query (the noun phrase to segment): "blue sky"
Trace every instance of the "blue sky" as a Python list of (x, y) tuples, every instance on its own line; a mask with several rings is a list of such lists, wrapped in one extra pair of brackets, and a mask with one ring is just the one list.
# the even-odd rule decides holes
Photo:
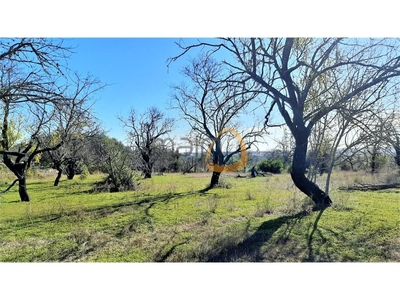
[[(95, 114), (102, 123), (102, 127), (109, 135), (122, 141), (126, 140), (126, 131), (118, 116), (126, 117), (133, 107), (139, 114), (145, 113), (147, 109), (154, 106), (163, 111), (165, 115), (176, 119), (174, 131), (169, 136), (174, 139), (176, 145), (187, 144), (179, 139), (186, 136), (191, 128), (180, 116), (178, 111), (169, 109), (170, 96), (173, 91), (170, 86), (182, 82), (184, 78), (179, 71), (188, 63), (188, 59), (197, 55), (194, 50), (167, 66), (167, 59), (181, 53), (181, 49), (174, 43), (182, 41), (186, 44), (195, 43), (198, 39), (160, 38), (69, 38), (64, 40), (64, 45), (74, 47), (74, 52), (68, 60), (69, 67), (83, 75), (89, 73), (96, 77), (103, 83), (109, 85), (96, 94), (97, 101), (94, 107)], [(271, 148), (275, 146), (275, 142), (267, 137), (268, 145), (258, 144), (260, 149)], [(258, 108), (256, 113), (263, 113), (264, 109)], [(272, 135), (276, 134), (275, 130)]]
[[(175, 140), (175, 145), (187, 144), (179, 139), (186, 136), (191, 128), (180, 116), (178, 111), (169, 109), (170, 96), (173, 91), (171, 85), (180, 83), (184, 78), (179, 71), (188, 63), (188, 59), (196, 55), (194, 50), (167, 66), (168, 58), (180, 54), (181, 50), (175, 43), (182, 40), (175, 38), (69, 38), (64, 40), (64, 45), (74, 47), (74, 52), (68, 60), (69, 67), (83, 75), (89, 73), (96, 77), (103, 83), (108, 85), (96, 94), (97, 101), (94, 106), (94, 112), (102, 124), (103, 129), (111, 136), (123, 141), (126, 139), (126, 131), (118, 116), (126, 117), (133, 107), (139, 114), (145, 113), (147, 109), (154, 106), (163, 111), (165, 115), (176, 119), (174, 130), (169, 136)], [(186, 44), (197, 42), (197, 39), (186, 39), (182, 41)], [(273, 141), (269, 140), (268, 148), (273, 147)], [(259, 144), (260, 149), (265, 149), (263, 145)]]
[(94, 108), (96, 114), (103, 124), (104, 129), (109, 131), (109, 135), (121, 139), (125, 136), (125, 130), (116, 116), (126, 116), (131, 108), (135, 108), (140, 113), (144, 113), (148, 107), (155, 106), (162, 110), (166, 115), (175, 116), (176, 112), (169, 110), (167, 105), (171, 91), (170, 85), (179, 83), (182, 79), (178, 71), (187, 63), (187, 58), (183, 58), (167, 67), (167, 58), (180, 53), (179, 47), (174, 43), (180, 39), (174, 38), (76, 38), (65, 40), (65, 45), (71, 45), (75, 47), (74, 53), (69, 60), (69, 67), (84, 75), (88, 72), (109, 86), (97, 93), (98, 100)]

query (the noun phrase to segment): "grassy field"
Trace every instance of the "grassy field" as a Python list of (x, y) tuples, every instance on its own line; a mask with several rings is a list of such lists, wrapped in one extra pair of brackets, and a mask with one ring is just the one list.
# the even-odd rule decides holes
[[(83, 181), (78, 178), (71, 181), (63, 180), (57, 188), (52, 186), (53, 176), (34, 177), (28, 180), (28, 191), (32, 199), (30, 203), (20, 203), (16, 187), (0, 197), (0, 262), (218, 262), (400, 262), (400, 193), (398, 189), (370, 192), (352, 192), (340, 191), (337, 187), (348, 185), (361, 178), (361, 174), (339, 173), (333, 177), (331, 197), (334, 202), (332, 207), (322, 212), (313, 212), (309, 200), (294, 187), (288, 174), (254, 178), (236, 178), (234, 174), (226, 174), (222, 176), (220, 187), (206, 192), (201, 192), (209, 182), (210, 174), (168, 174), (141, 181), (136, 191), (113, 193), (93, 193), (94, 184), (102, 179), (102, 175), (92, 175)], [(8, 186), (3, 178), (0, 182), (1, 191)], [(368, 176), (364, 175), (363, 180), (368, 180)]]

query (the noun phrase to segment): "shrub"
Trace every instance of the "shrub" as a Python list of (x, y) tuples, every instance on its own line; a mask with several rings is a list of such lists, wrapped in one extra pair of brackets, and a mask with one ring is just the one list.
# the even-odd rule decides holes
[(80, 177), (78, 177), (82, 180), (85, 180), (90, 174), (88, 167), (86, 165), (82, 165), (81, 170)]
[(284, 164), (282, 160), (276, 159), (274, 160), (262, 160), (258, 165), (258, 169), (263, 172), (277, 173), (281, 173), (284, 167)]
[(135, 190), (136, 186), (136, 181), (134, 177), (135, 173), (128, 167), (127, 168), (126, 166), (116, 170), (115, 169), (113, 173), (109, 174), (106, 180), (107, 183), (110, 184), (110, 192), (115, 192), (129, 190)]

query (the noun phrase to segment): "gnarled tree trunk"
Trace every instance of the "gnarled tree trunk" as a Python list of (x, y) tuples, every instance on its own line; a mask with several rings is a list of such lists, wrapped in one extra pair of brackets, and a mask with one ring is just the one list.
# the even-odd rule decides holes
[(298, 189), (311, 198), (314, 203), (317, 209), (323, 209), (330, 206), (332, 202), (329, 196), (323, 191), (314, 183), (308, 179), (305, 175), (306, 169), (306, 156), (307, 152), (308, 138), (307, 134), (301, 134), (296, 137), (296, 143), (294, 152), (291, 172), (291, 176), (294, 183)]
[[(143, 175), (145, 179), (150, 179), (152, 176), (152, 172), (153, 164), (151, 160), (151, 151), (149, 150), (147, 151), (142, 151), (141, 154), (143, 161), (144, 165), (143, 170)], [(150, 151), (150, 155), (149, 153)]]
[(3, 155), (3, 161), (8, 168), (12, 171), (17, 178), (18, 179), (19, 191), (20, 200), (23, 202), (29, 202), (30, 198), (27, 191), (26, 180), (26, 175), (28, 167), (29, 164), (26, 162), (22, 162), (14, 163), (9, 159), (7, 155)]
[(29, 202), (30, 200), (30, 198), (27, 191), (26, 182), (26, 177), (25, 175), (18, 179), (19, 189), (19, 195), (22, 202)]
[(58, 186), (59, 183), (61, 178), (62, 174), (61, 162), (59, 161), (54, 161), (53, 164), (53, 169), (57, 170), (58, 171), (53, 185), (56, 186)]
[(58, 170), (58, 172), (56, 178), (54, 182), (54, 186), (58, 186), (59, 183), (62, 175), (62, 169), (60, 168), (56, 170)]

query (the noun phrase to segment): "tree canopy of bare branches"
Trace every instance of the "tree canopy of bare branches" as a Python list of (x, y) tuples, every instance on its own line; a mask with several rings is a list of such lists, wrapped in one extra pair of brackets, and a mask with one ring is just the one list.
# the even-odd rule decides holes
[(345, 107), (355, 99), (362, 99), (364, 103), (363, 107), (369, 106), (390, 96), (397, 92), (397, 85), (400, 72), (400, 60), (399, 49), (400, 43), (399, 39), (310, 38), (222, 38), (213, 43), (199, 43), (188, 46), (179, 45), (182, 51), (180, 55), (171, 58), (170, 62), (177, 60), (192, 49), (200, 47), (208, 49), (208, 56), (222, 50), (227, 54), (224, 64), (230, 68), (231, 72), (228, 79), (233, 75), (241, 77), (244, 82), (250, 81), (256, 84), (259, 92), (265, 93), (269, 100), (270, 105), (276, 107), (290, 130), (295, 140), (295, 146), (291, 171), (292, 178), (296, 186), (314, 201), (317, 207), (324, 208), (330, 205), (332, 201), (329, 196), (305, 176), (306, 156), (310, 134), (316, 123), (331, 112)]
[[(258, 96), (258, 92), (251, 92), (251, 86), (244, 90), (244, 83), (238, 78), (230, 77), (224, 65), (211, 57), (201, 53), (197, 58), (193, 60), (181, 71), (185, 78), (189, 79), (188, 83), (172, 86), (173, 92), (171, 106), (179, 111), (194, 132), (201, 137), (205, 137), (211, 144), (209, 148), (213, 173), (210, 184), (210, 189), (218, 183), (220, 174), (224, 169), (231, 157), (236, 154), (246, 155), (245, 151), (249, 149), (263, 133), (264, 126), (259, 126), (255, 120), (248, 117), (246, 109)], [(249, 128), (244, 128), (243, 124), (251, 124)], [(237, 136), (240, 130), (241, 136)], [(230, 80), (225, 80), (227, 76)]]
[[(14, 173), (17, 178), (13, 184), (18, 182), (21, 201), (30, 201), (26, 186), (26, 172), (30, 168), (32, 161), (43, 153), (60, 149), (68, 135), (75, 131), (78, 122), (84, 122), (89, 118), (91, 98), (95, 92), (101, 88), (98, 81), (90, 77), (83, 78), (75, 74), (71, 75), (70, 71), (65, 65), (71, 50), (63, 45), (61, 40), (26, 38), (19, 39), (0, 39), (0, 110), (2, 114), (0, 150), (4, 164)], [(47, 133), (55, 130), (59, 130), (49, 144), (49, 139), (42, 139)], [(17, 127), (20, 134), (14, 134)], [(10, 127), (13, 124), (17, 126)]]
[(163, 113), (156, 107), (151, 107), (144, 113), (140, 115), (132, 108), (127, 117), (119, 117), (120, 121), (123, 123), (127, 130), (129, 141), (133, 149), (140, 153), (141, 163), (141, 168), (143, 172), (144, 178), (151, 178), (153, 167), (158, 156), (157, 151), (163, 149), (158, 147), (159, 139), (171, 132), (174, 125), (174, 118), (165, 117)]

